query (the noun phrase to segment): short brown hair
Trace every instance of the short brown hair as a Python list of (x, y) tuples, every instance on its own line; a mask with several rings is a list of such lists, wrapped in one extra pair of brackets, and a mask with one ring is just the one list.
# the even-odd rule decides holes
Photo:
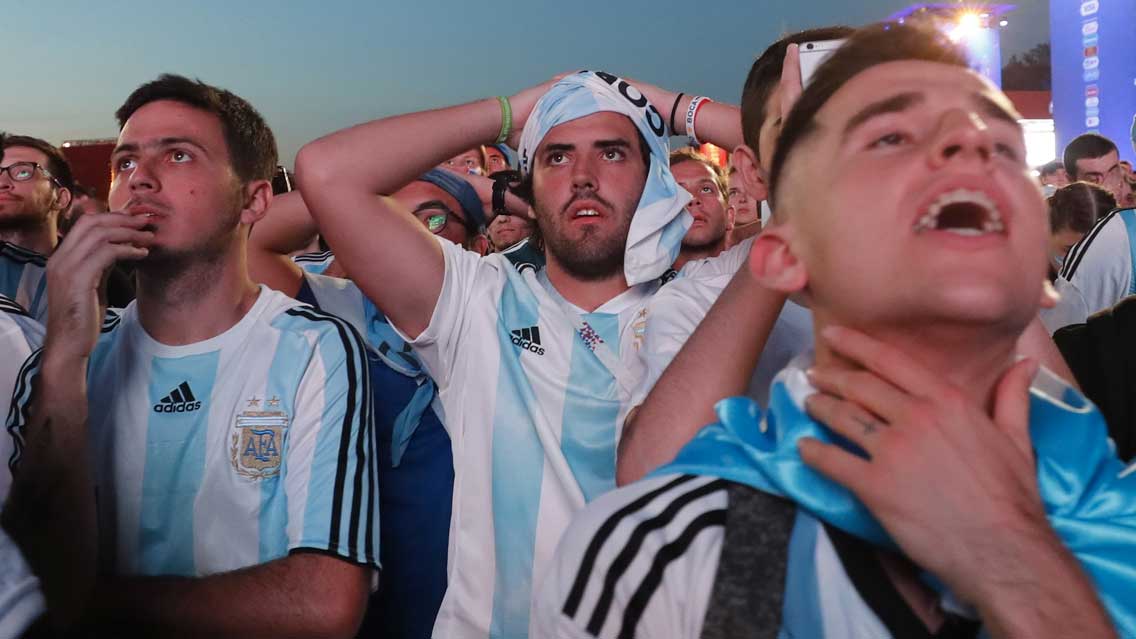
[(853, 28), (845, 26), (832, 26), (801, 31), (785, 36), (769, 46), (753, 63), (743, 86), (740, 108), (744, 143), (753, 151), (760, 161), (769, 162), (771, 158), (761, 158), (759, 147), (760, 131), (767, 117), (766, 106), (769, 97), (778, 85), (781, 76), (783, 64), (790, 44), (802, 44), (808, 42), (847, 38), (854, 32)]
[(1117, 202), (1111, 192), (1097, 185), (1085, 182), (1074, 182), (1055, 191), (1047, 200), (1051, 232), (1055, 233), (1067, 228), (1080, 233), (1087, 233), (1099, 219), (1117, 206)]
[(933, 62), (969, 68), (965, 53), (943, 33), (930, 26), (892, 23), (881, 23), (858, 30), (817, 69), (810, 83), (787, 116), (779, 138), (770, 173), (770, 194), (776, 196), (788, 158), (798, 144), (811, 135), (816, 129), (815, 115), (849, 80), (872, 67), (891, 62), (909, 60)]
[(726, 177), (721, 168), (704, 155), (695, 149), (690, 147), (685, 147), (670, 152), (669, 157), (669, 165), (672, 167), (685, 162), (696, 162), (703, 165), (710, 171), (714, 182), (719, 192), (720, 198), (725, 199), (728, 191)]
[[(5, 135), (0, 141), (0, 148), (5, 149), (16, 147), (32, 148), (44, 154), (47, 158), (47, 170), (60, 186), (70, 191), (74, 191), (75, 183), (71, 167), (60, 149), (42, 139), (23, 135)], [(0, 159), (4, 154), (0, 152)]]
[(212, 113), (218, 117), (234, 171), (244, 184), (257, 180), (272, 180), (278, 161), (277, 146), (272, 132), (260, 114), (244, 99), (229, 91), (178, 75), (163, 74), (158, 79), (142, 85), (134, 90), (115, 114), (121, 130), (136, 111), (149, 103), (165, 100), (174, 101)]

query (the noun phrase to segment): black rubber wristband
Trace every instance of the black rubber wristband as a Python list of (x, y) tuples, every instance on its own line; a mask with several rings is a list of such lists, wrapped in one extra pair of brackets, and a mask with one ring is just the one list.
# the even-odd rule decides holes
[(671, 134), (675, 134), (675, 114), (679, 103), (681, 99), (685, 94), (680, 92), (676, 97), (672, 106), (669, 122)]

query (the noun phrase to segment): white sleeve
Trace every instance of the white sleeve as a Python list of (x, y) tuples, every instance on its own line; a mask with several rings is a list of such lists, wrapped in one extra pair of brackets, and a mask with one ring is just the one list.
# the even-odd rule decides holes
[(1117, 211), (1105, 218), (1071, 249), (1055, 286), (1062, 297), (1055, 308), (1042, 313), (1043, 321), (1052, 332), (1066, 325), (1085, 322), (1088, 316), (1113, 306), (1132, 293), (1132, 252), (1125, 211)]
[(41, 616), (46, 612), (46, 602), (39, 586), (39, 580), (33, 573), (14, 542), (4, 531), (0, 530), (0, 637), (19, 637)]
[(427, 328), (414, 339), (409, 339), (405, 333), (392, 323), (394, 329), (415, 350), (427, 371), (441, 389), (449, 385), (463, 326), (471, 305), (478, 303), (496, 303), (497, 296), (487, 289), (498, 280), (498, 266), (491, 261), (446, 240), (437, 238), (444, 254), (445, 270), (443, 285)]
[[(10, 408), (15, 404), (13, 396), (23, 365), (33, 350), (42, 345), (43, 329), (33, 319), (8, 315), (0, 315), (0, 424), (8, 420)], [(14, 440), (6, 433), (0, 433), (0, 492), (0, 503), (6, 500), (11, 484), (12, 478), (8, 463), (14, 451)]]
[[(561, 539), (554, 557), (534, 596), (531, 635), (536, 639), (566, 638), (611, 639), (628, 635), (643, 639), (695, 639), (701, 636), (718, 566), (725, 527), (712, 525), (695, 534), (684, 552), (668, 561), (660, 580), (647, 589), (649, 571), (659, 562), (665, 548), (698, 523), (706, 511), (727, 508), (725, 489), (709, 491), (714, 478), (681, 478), (674, 474), (640, 481), (602, 496), (577, 515)], [(689, 499), (663, 527), (652, 527), (639, 540), (636, 531), (675, 503), (675, 499)], [(689, 501), (694, 493), (703, 494)], [(635, 553), (626, 557), (624, 550)]]
[(642, 348), (638, 351), (647, 373), (632, 396), (631, 406), (640, 406), (668, 366), (708, 312), (709, 306), (699, 303), (699, 299), (686, 293), (680, 285), (682, 281), (678, 280), (663, 287), (650, 302), (647, 314), (647, 321)]
[(1084, 297), (1076, 285), (1059, 277), (1054, 284), (1060, 299), (1054, 308), (1044, 308), (1039, 311), (1040, 318), (1050, 334), (1063, 327), (1073, 324), (1084, 323), (1090, 314)]

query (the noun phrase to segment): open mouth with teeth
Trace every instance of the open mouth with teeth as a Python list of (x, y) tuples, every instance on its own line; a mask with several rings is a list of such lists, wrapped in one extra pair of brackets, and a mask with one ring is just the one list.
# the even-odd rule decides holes
[(574, 214), (573, 218), (594, 217), (598, 217), (600, 216), (599, 212), (593, 209), (581, 209)]
[(966, 189), (956, 189), (942, 193), (929, 207), (925, 214), (917, 220), (914, 229), (917, 234), (927, 231), (942, 231), (964, 236), (978, 236), (988, 234), (1004, 234), (1005, 230), (1002, 216), (995, 202), (983, 192)]

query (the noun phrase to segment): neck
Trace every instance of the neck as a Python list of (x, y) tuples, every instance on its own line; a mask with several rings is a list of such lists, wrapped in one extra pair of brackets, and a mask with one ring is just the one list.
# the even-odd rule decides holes
[(25, 249), (34, 251), (49, 257), (58, 243), (58, 237), (55, 222), (50, 220), (42, 224), (31, 227), (0, 228), (0, 241), (5, 241)]
[(718, 256), (725, 248), (726, 244), (726, 235), (718, 241), (708, 245), (693, 247), (683, 245), (677, 258), (672, 268), (679, 270), (689, 262), (701, 259)]
[(563, 298), (572, 304), (588, 312), (592, 311), (630, 288), (621, 269), (614, 274), (605, 278), (582, 280), (564, 270), (549, 253), (546, 257), (545, 272), (551, 284)]
[[(1003, 329), (991, 329), (988, 325), (977, 328), (973, 325), (949, 325), (929, 323), (919, 326), (894, 327), (845, 325), (860, 331), (898, 350), (940, 378), (954, 385), (974, 403), (992, 412), (994, 393), (997, 385), (1006, 370), (1013, 362), (1016, 349), (1016, 336)], [(834, 321), (818, 312), (814, 312), (816, 339), (816, 364), (848, 369), (862, 368), (829, 349), (820, 337), (820, 332)]]
[(730, 246), (734, 246), (745, 240), (760, 234), (762, 227), (760, 219), (743, 225), (735, 225), (730, 233)]
[(249, 279), (242, 241), (238, 251), (236, 246), (214, 259), (193, 261), (168, 268), (140, 265), (137, 275), (137, 306), (139, 319), (146, 332), (158, 342), (169, 345), (186, 345), (210, 339), (230, 329), (244, 317), (254, 304), (259, 294), (259, 287)]

